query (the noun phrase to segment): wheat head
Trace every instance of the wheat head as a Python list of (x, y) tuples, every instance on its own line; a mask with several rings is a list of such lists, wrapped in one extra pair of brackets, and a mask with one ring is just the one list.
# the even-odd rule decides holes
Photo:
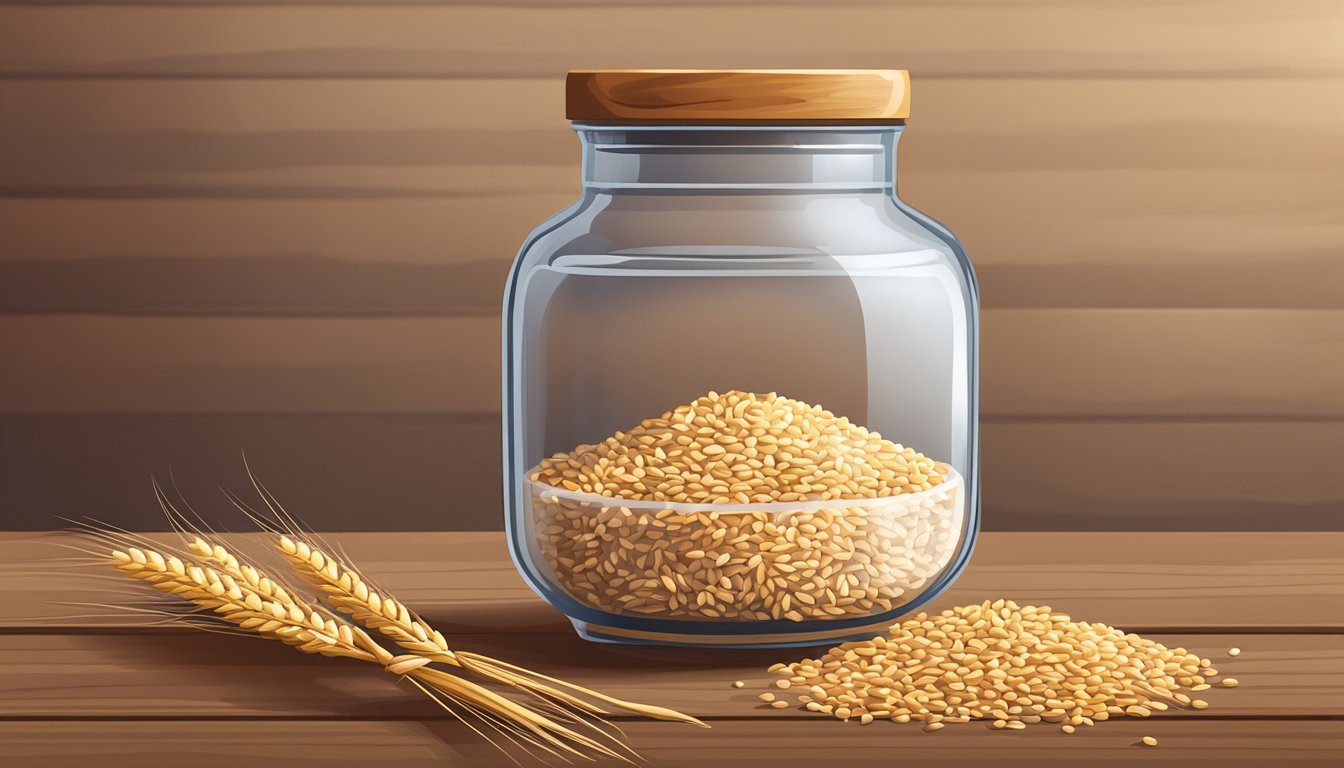
[(369, 586), (354, 570), (335, 557), (305, 541), (281, 534), (277, 537), (276, 548), (289, 562), (298, 576), (319, 590), (326, 601), (339, 611), (348, 615), (367, 629), (383, 634), (405, 649), (439, 662), (464, 668), (491, 682), (504, 684), (550, 702), (559, 703), (588, 714), (603, 716), (612, 714), (594, 701), (601, 702), (614, 708), (656, 719), (684, 722), (708, 728), (702, 721), (674, 710), (619, 699), (483, 655), (451, 650), (443, 635), (399, 601)]
[(475, 683), (429, 667), (432, 659), (416, 654), (395, 655), (374, 641), (364, 630), (308, 604), (253, 567), (241, 563), (221, 545), (198, 539), (187, 546), (195, 554), (217, 564), (219, 568), (187, 561), (146, 548), (128, 547), (111, 551), (112, 566), (125, 575), (148, 584), (155, 589), (208, 610), (241, 629), (261, 638), (276, 640), (306, 653), (335, 657), (343, 657), (377, 664), (392, 674), (407, 677), (445, 709), (460, 717), (449, 704), (457, 704), (488, 719), (492, 727), (516, 743), (523, 742), (553, 755), (589, 759), (594, 754), (630, 762), (629, 758), (616, 749), (627, 749), (611, 736), (595, 739)]
[(165, 557), (157, 551), (131, 547), (124, 550), (115, 550), (111, 553), (117, 570), (128, 576), (148, 583), (157, 590), (207, 609), (240, 628), (265, 638), (277, 640), (307, 653), (350, 658), (374, 662), (380, 660), (372, 642), (362, 630), (323, 615), (317, 610), (307, 611), (295, 602), (267, 599), (251, 589), (246, 589), (232, 576), (207, 566), (184, 562), (175, 556)]
[(337, 610), (348, 615), (369, 630), (383, 634), (403, 648), (435, 661), (455, 666), (461, 666), (442, 634), (436, 631), (403, 604), (371, 587), (352, 569), (344, 566), (331, 556), (301, 540), (297, 541), (285, 535), (279, 535), (276, 548), (289, 563), (297, 576), (317, 589), (328, 603)]

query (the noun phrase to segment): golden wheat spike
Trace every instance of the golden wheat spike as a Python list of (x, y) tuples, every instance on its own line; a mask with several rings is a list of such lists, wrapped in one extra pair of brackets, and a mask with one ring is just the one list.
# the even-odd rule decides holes
[(655, 719), (675, 721), (710, 727), (698, 719), (670, 709), (621, 700), (581, 686), (550, 677), (486, 656), (455, 651), (449, 648), (443, 635), (399, 601), (367, 585), (355, 570), (328, 553), (302, 540), (279, 534), (275, 545), (300, 578), (317, 588), (334, 608), (349, 615), (367, 629), (381, 633), (408, 650), (440, 662), (464, 668), (492, 682), (505, 684), (534, 696), (598, 716), (611, 714), (596, 701), (627, 712)]
[(492, 728), (517, 745), (522, 740), (560, 758), (592, 759), (593, 754), (631, 762), (621, 741), (599, 730), (597, 739), (576, 731), (565, 724), (508, 699), (476, 683), (429, 667), (432, 659), (416, 654), (394, 655), (371, 638), (363, 629), (302, 601), (258, 569), (242, 563), (220, 545), (201, 539), (189, 543), (190, 552), (220, 567), (194, 562), (145, 547), (129, 546), (111, 551), (111, 563), (118, 571), (157, 590), (213, 612), (222, 619), (255, 636), (284, 643), (306, 653), (353, 659), (377, 664), (390, 673), (407, 677), (442, 705), (439, 697), (485, 716)]

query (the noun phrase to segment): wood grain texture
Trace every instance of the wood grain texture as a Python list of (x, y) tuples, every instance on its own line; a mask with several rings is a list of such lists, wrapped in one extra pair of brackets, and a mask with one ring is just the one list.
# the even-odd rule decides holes
[[(450, 314), (487, 309), (507, 263), (527, 230), (573, 198), (575, 142), (559, 119), (560, 91), (556, 81), (337, 82), (87, 83), (41, 82), (0, 86), (13, 108), (2, 132), (32, 152), (13, 153), (0, 175), (14, 184), (0, 206), (0, 275), (8, 286), (0, 311), (225, 314)], [(939, 81), (903, 148), (902, 195), (952, 224), (968, 244), (982, 273), (987, 307), (1340, 307), (1344, 294), (1332, 289), (1341, 268), (1344, 144), (1330, 140), (1342, 124), (1328, 82), (1201, 86), (1184, 83), (1029, 83), (985, 91), (982, 82)], [(1247, 87), (1272, 106), (1251, 118), (1243, 113)], [(23, 194), (114, 196), (108, 199), (22, 198)], [(484, 129), (450, 106), (456, 102), (480, 114)], [(1140, 115), (1130, 104), (1152, 104)], [(136, 108), (119, 115), (123, 100)]]
[[(178, 199), (0, 198), (0, 313), (93, 312), (123, 314), (360, 316), (441, 315), (496, 311), (505, 273), (527, 231), (575, 199), (569, 192), (511, 195), (326, 199), (212, 198)], [(1056, 193), (981, 199), (951, 186), (918, 194), (920, 205), (952, 224), (970, 242), (986, 308), (1344, 308), (1344, 258), (1344, 202), (1231, 217), (1212, 211), (1160, 213), (1134, 209), (1142, 200), (1102, 205)], [(1021, 225), (1040, 216), (1039, 210), (1068, 225)]]
[[(249, 528), (218, 495), (217, 486), (248, 488), (240, 456), (245, 453), (261, 476), (317, 530), (497, 530), (503, 527), (500, 428), (494, 416), (426, 415), (140, 414), (0, 415), (0, 529), (39, 530), (64, 527), (60, 518), (96, 517), (126, 527), (150, 529), (166, 527), (149, 489), (150, 476), (175, 477), (186, 495), (228, 528)], [(1064, 421), (991, 421), (982, 426), (984, 528), (988, 530), (1142, 531), (1341, 530), (1339, 511), (1344, 505), (1344, 475), (1334, 470), (1338, 456), (1344, 455), (1344, 422)]]
[[(1153, 533), (987, 532), (981, 537), (968, 570), (928, 610), (982, 601), (988, 596), (1011, 598), (1023, 604), (1048, 605), (1082, 620), (1104, 622), (1126, 630), (1150, 633), (1243, 634), (1302, 632), (1337, 634), (1344, 628), (1344, 613), (1325, 609), (1344, 600), (1344, 534), (1337, 532), (1169, 532)], [(339, 533), (326, 536), (369, 576), (430, 619), (438, 630), (451, 634), (568, 632), (569, 623), (525, 586), (509, 559), (503, 535), (495, 532), (453, 533)], [(69, 534), (0, 532), (0, 625), (13, 628), (56, 628), (64, 630), (142, 624), (144, 620), (111, 610), (98, 611), (68, 604), (89, 601), (92, 589), (113, 589), (96, 598), (105, 601), (143, 593), (137, 584), (98, 578), (99, 570), (56, 560), (72, 554), (59, 545), (74, 542)], [(230, 547), (248, 554), (266, 546), (252, 534), (232, 539)], [(289, 508), (302, 514), (305, 508), (284, 496), (284, 488), (274, 488)]]
[[(183, 633), (76, 635), (0, 635), (0, 721), (12, 717), (257, 718), (434, 718), (438, 708), (414, 689), (368, 664), (305, 656), (281, 645), (187, 631)], [(805, 719), (814, 717), (798, 708), (779, 710), (764, 706), (756, 695), (776, 682), (766, 667), (783, 659), (812, 657), (812, 651), (705, 651), (624, 647), (589, 643), (566, 629), (552, 636), (517, 634), (452, 635), (447, 638), (450, 649), (483, 653), (620, 698), (655, 703), (702, 718)], [(1204, 712), (1174, 710), (1155, 714), (1155, 719), (1203, 717), (1274, 718), (1344, 716), (1344, 635), (1182, 635), (1144, 634), (1147, 638), (1209, 658), (1224, 675), (1235, 675), (1241, 683), (1236, 690), (1217, 688), (1198, 694), (1212, 705)], [(1233, 646), (1242, 648), (1243, 656), (1228, 660), (1226, 650)], [(733, 680), (745, 681), (745, 689), (729, 687)]]
[(1307, 420), (1302, 422), (1246, 421), (1141, 422), (1124, 419), (1109, 421), (1055, 421), (990, 423), (982, 427), (982, 488), (986, 506), (985, 525), (1041, 530), (1086, 530), (1097, 524), (1120, 530), (1246, 530), (1308, 528), (1341, 530), (1339, 511), (1344, 500), (1344, 478), (1331, 469), (1344, 451), (1344, 423)]
[(359, 319), (264, 319), (108, 318), (85, 316), (25, 317), (0, 319), (0, 351), (13, 366), (0, 385), (0, 411), (12, 412), (419, 413), (498, 413), (500, 406), (500, 334), (498, 317)]
[(241, 491), (250, 487), (243, 466), (243, 454), (277, 494), (295, 503), (308, 523), (317, 529), (492, 530), (502, 529), (501, 429), (497, 415), (303, 415), (273, 414), (42, 416), (0, 416), (0, 528), (37, 530), (65, 528), (63, 518), (95, 518), (123, 526), (166, 527), (151, 493), (151, 476), (165, 483), (172, 477), (190, 499), (226, 529), (247, 530), (252, 526), (220, 496), (219, 486)]
[(80, 3), (81, 7), (6, 2), (0, 11), (0, 73), (11, 76), (272, 77), (376, 76), (381, 77), (492, 77), (556, 75), (576, 66), (625, 67), (908, 67), (919, 77), (1145, 77), (1250, 78), (1268, 76), (1329, 77), (1344, 72), (1344, 59), (1334, 41), (1344, 34), (1344, 19), (1330, 0), (1287, 0), (1270, 7), (1248, 0), (1221, 1), (1215, 14), (1198, 1), (1131, 4), (1016, 0), (1012, 3), (890, 0), (829, 3), (823, 15), (799, 0), (699, 4), (688, 14), (661, 1), (581, 2), (400, 2), (391, 7), (345, 2)]
[[(7, 196), (350, 196), (571, 192), (577, 188), (574, 141), (563, 122), (563, 86), (557, 80), (271, 80), (153, 81), (115, 79), (91, 81), (36, 80), (0, 82), (0, 140), (23, 150), (7, 154), (0, 168), (0, 192)], [(1183, 81), (1030, 81), (986, 89), (984, 80), (932, 80), (918, 93), (903, 157), (902, 181), (915, 204), (940, 183), (957, 182), (959, 196), (1000, 203), (1010, 189), (1016, 194), (1103, 195), (1131, 213), (1220, 212), (1225, 215), (1338, 205), (1344, 150), (1334, 138), (1344, 124), (1344, 113), (1331, 80), (1263, 80), (1193, 84)]]
[[(931, 736), (911, 727), (867, 727), (833, 721), (801, 728), (790, 722), (724, 722), (703, 733), (668, 723), (622, 723), (622, 728), (644, 756), (658, 766), (697, 768), (708, 763), (746, 768), (809, 768), (823, 762), (829, 765), (873, 765), (898, 753), (904, 761), (954, 765), (992, 764), (1016, 768), (1087, 765), (1127, 767), (1140, 763), (1260, 768), (1269, 763), (1299, 766), (1334, 766), (1344, 752), (1344, 725), (1339, 722), (1114, 722), (1067, 737), (1057, 732), (996, 732), (972, 726), (958, 733), (951, 728)], [(139, 768), (153, 763), (182, 763), (204, 768), (230, 768), (261, 755), (297, 767), (392, 765), (402, 768), (514, 766), (462, 725), (451, 721), (259, 722), (89, 722), (75, 721), (0, 723), (0, 757), (16, 760), (26, 768), (58, 768), (93, 761), (106, 768)], [(1138, 743), (1145, 734), (1158, 737), (1162, 745), (1151, 755)]]
[[(421, 198), (278, 199), (270, 198), (149, 198), (124, 200), (85, 198), (0, 198), (0, 265), (17, 262), (46, 263), (67, 260), (90, 262), (85, 269), (97, 269), (91, 262), (126, 258), (151, 260), (155, 265), (178, 259), (203, 269), (211, 262), (247, 262), (254, 259), (290, 257), (313, 260), (317, 267), (335, 268), (337, 263), (450, 268), (483, 260), (507, 269), (527, 233), (540, 222), (574, 202), (576, 194), (565, 192), (488, 196)], [(1312, 249), (1324, 243), (1303, 239), (1291, 245)], [(575, 167), (577, 176), (577, 139), (572, 139)]]
[[(375, 318), (312, 318), (110, 317), (90, 315), (0, 315), (0, 353), (11, 368), (0, 381), (0, 413), (304, 413), (495, 414), (499, 412), (500, 331), (497, 310), (502, 287), (495, 284), (488, 315)], [(1344, 312), (1329, 310), (988, 310), (982, 315), (983, 413), (987, 418), (1210, 417), (1259, 418), (1344, 417)], [(118, 287), (89, 285), (108, 301), (117, 301)], [(149, 271), (137, 285), (153, 285), (157, 272)], [(173, 311), (172, 296), (164, 296), (163, 313)], [(468, 283), (446, 283), (448, 291), (458, 290)], [(484, 275), (473, 288), (486, 292)], [(195, 279), (185, 263), (182, 278)]]

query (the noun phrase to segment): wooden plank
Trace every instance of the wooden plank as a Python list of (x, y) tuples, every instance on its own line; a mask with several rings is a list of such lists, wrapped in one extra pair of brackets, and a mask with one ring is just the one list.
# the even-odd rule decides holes
[(996, 527), (995, 517), (1014, 521), (1013, 528), (1040, 530), (1079, 530), (1099, 523), (1122, 530), (1185, 529), (1257, 530), (1306, 527), (1337, 530), (1344, 496), (1344, 479), (1332, 470), (1337, 457), (1344, 454), (1344, 422), (1226, 422), (1137, 423), (1122, 419), (1103, 422), (1050, 421), (991, 424), (982, 428), (983, 486), (987, 526)]
[[(0, 7), (0, 73), (8, 76), (267, 77), (485, 77), (550, 75), (574, 66), (576, 55), (599, 67), (699, 66), (706, 67), (778, 67), (777, 51), (789, 50), (791, 67), (909, 67), (922, 76), (1038, 77), (1042, 76), (1243, 78), (1269, 75), (1309, 77), (1339, 76), (1344, 64), (1335, 41), (1344, 34), (1344, 20), (1327, 0), (1289, 0), (1270, 9), (1250, 0), (1224, 1), (1214, 15), (1198, 2), (1131, 5), (1018, 0), (1012, 3), (905, 2), (848, 2), (828, 5), (824, 14), (796, 2), (743, 2), (700, 5), (692, 15), (660, 3), (458, 3), (364, 7), (330, 3), (302, 4), (233, 3), (182, 8), (141, 3), (86, 7)], [(900, 36), (899, 58), (892, 59), (892, 34)]]
[[(633, 724), (628, 732), (634, 744), (651, 759), (667, 765), (701, 766), (709, 756), (727, 765), (808, 767), (820, 764), (863, 766), (890, 761), (893, 754), (910, 763), (960, 765), (1001, 765), (1022, 768), (1049, 764), (1123, 766), (1159, 761), (1163, 765), (1193, 765), (1264, 766), (1267, 761), (1312, 765), (1332, 765), (1344, 751), (1344, 724), (1336, 722), (1172, 722), (1160, 723), (1116, 722), (1075, 734), (1076, 742), (1052, 729), (1019, 732), (1006, 739), (996, 739), (1001, 734), (974, 725), (953, 733), (950, 727), (939, 734), (950, 737), (938, 744), (915, 728), (885, 727), (854, 728), (852, 723), (814, 722), (802, 728), (781, 723), (739, 722), (716, 724), (705, 741), (664, 728)], [(1159, 738), (1158, 753), (1146, 755), (1140, 739), (1148, 734)]]
[[(203, 262), (291, 256), (370, 264), (455, 265), (482, 260), (511, 262), (528, 231), (578, 198), (577, 191), (450, 197), (251, 198), (237, 197), (107, 199), (92, 197), (0, 198), (0, 262), (94, 261), (127, 258)], [(920, 204), (960, 232), (970, 225), (984, 246), (970, 251), (979, 272), (1006, 267), (1108, 268), (1108, 277), (1123, 276), (1123, 268), (1157, 270), (1188, 293), (1185, 302), (1205, 301), (1201, 294), (1224, 286), (1222, 271), (1255, 271), (1263, 284), (1259, 292), (1275, 297), (1279, 282), (1305, 288), (1294, 281), (1298, 260), (1320, 255), (1313, 269), (1324, 269), (1344, 244), (1344, 199), (1321, 200), (1301, 210), (1263, 211), (1245, 218), (1227, 218), (1215, 207), (1203, 210), (1161, 211), (1136, 198), (1122, 209), (1096, 206), (1097, 201), (1065, 196), (1050, 200), (1050, 211), (1068, 220), (1048, 226), (1023, 227), (1020, 218), (1026, 210), (1009, 195), (995, 201), (975, 190), (963, 190), (961, 202), (925, 183)], [(1067, 292), (1054, 289), (1056, 306), (1107, 306), (1100, 291), (1085, 293), (1092, 303), (1075, 303), (1074, 292), (1089, 290), (1086, 281), (1076, 281)], [(1174, 269), (1206, 271), (1202, 281), (1179, 283)], [(1143, 300), (1143, 296), (1116, 296), (1110, 302)], [(1035, 205), (1046, 201), (1041, 192), (1030, 190)], [(1222, 301), (1236, 299), (1235, 292), (1222, 288)], [(1103, 190), (1080, 189), (1093, 196)], [(578, 175), (576, 149), (573, 170)]]
[(439, 264), (361, 263), (299, 254), (256, 258), (185, 259), (130, 256), (90, 260), (0, 261), (0, 283), (9, 288), (0, 297), (0, 315), (77, 313), (134, 316), (248, 317), (265, 316), (300, 317), (443, 317), (498, 314), (509, 263), (506, 257), (463, 262), (444, 257)]
[[(993, 418), (1109, 414), (1133, 416), (1242, 416), (1258, 414), (1344, 416), (1344, 397), (1335, 397), (1344, 387), (1344, 317), (1329, 311), (1292, 312), (1225, 310), (989, 310), (982, 314), (982, 381), (984, 413)], [(1248, 367), (1248, 357), (1258, 362)]]
[[(0, 635), (0, 721), (11, 717), (257, 718), (277, 715), (294, 718), (434, 717), (437, 707), (413, 688), (367, 664), (305, 656), (278, 644), (190, 632), (110, 635)], [(614, 696), (669, 707), (702, 718), (807, 718), (799, 709), (768, 709), (756, 696), (776, 682), (765, 670), (773, 662), (809, 656), (805, 651), (714, 651), (628, 648), (589, 643), (568, 631), (543, 638), (533, 634), (449, 635), (449, 648), (486, 654)], [(1237, 690), (1218, 688), (1197, 694), (1212, 705), (1208, 711), (1168, 711), (1154, 717), (1344, 717), (1344, 635), (1173, 635), (1149, 634), (1148, 638), (1210, 658), (1224, 675), (1235, 675), (1240, 684)], [(1225, 651), (1235, 645), (1244, 655), (1228, 660)], [(729, 687), (734, 679), (747, 682), (742, 690)]]
[[(502, 284), (490, 286), (490, 314), (463, 317), (321, 318), (110, 317), (86, 315), (0, 315), (0, 352), (11, 368), (0, 384), (0, 413), (449, 413), (494, 414), (499, 412), (500, 331), (497, 310)], [(1344, 313), (1332, 310), (989, 310), (983, 313), (983, 412), (987, 418), (1062, 417), (1192, 417), (1216, 418), (1344, 417)], [(482, 305), (494, 276), (478, 271), (474, 287)], [(105, 284), (89, 284), (88, 295), (119, 292)], [(468, 283), (446, 283), (453, 292)], [(647, 414), (631, 414), (631, 424)]]
[(0, 388), (0, 411), (165, 412), (287, 413), (339, 412), (392, 413), (499, 413), (500, 330), (498, 317), (359, 319), (286, 319), (118, 318), (83, 316), (16, 316), (0, 320), (0, 349), (13, 366)]
[[(1338, 632), (1344, 625), (1344, 612), (1327, 609), (1344, 598), (1344, 534), (1337, 532), (1198, 532), (987, 532), (982, 535), (969, 568), (950, 590), (930, 605), (930, 611), (1005, 596), (1023, 604), (1048, 605), (1082, 620), (1104, 622), (1130, 631), (1180, 633)], [(510, 562), (502, 534), (490, 532), (422, 533), (411, 535), (392, 533), (343, 533), (327, 535), (364, 573), (429, 618), (445, 634), (567, 632), (568, 623), (526, 587)], [(144, 623), (121, 612), (70, 605), (142, 594), (136, 584), (99, 578), (99, 569), (56, 559), (71, 555), (61, 544), (75, 543), (69, 534), (0, 532), (0, 594), (6, 606), (0, 625), (11, 627), (103, 627)], [(274, 488), (291, 510), (302, 514), (308, 509), (286, 487)], [(254, 539), (233, 538), (231, 547), (246, 554), (265, 551)], [(308, 521), (327, 531), (315, 515)], [(90, 593), (111, 587), (112, 593)]]
[[(409, 315), (494, 311), (507, 268), (527, 232), (575, 199), (569, 192), (465, 197), (318, 199), (201, 198), (187, 199), (0, 198), (0, 283), (13, 288), (0, 295), (0, 313), (82, 311), (127, 314)], [(1075, 201), (1058, 190), (1023, 201), (1010, 191), (998, 199), (925, 185), (918, 193), (920, 204), (954, 226), (970, 244), (986, 308), (1344, 308), (1344, 258), (1344, 195), (1337, 204), (1229, 217), (1217, 211), (1160, 213), (1131, 210), (1141, 201)], [(1022, 227), (1023, 219), (1050, 209), (1068, 225)]]
[[(7, 196), (90, 195), (346, 196), (572, 192), (577, 184), (575, 143), (563, 122), (563, 89), (557, 80), (210, 80), (0, 81), (0, 140), (23, 150), (6, 154), (0, 169), (0, 192)], [(1330, 80), (1178, 81), (1028, 81), (1005, 88), (999, 80), (933, 80), (916, 89), (915, 126), (905, 144), (902, 181), (918, 194), (956, 177), (958, 197), (988, 195), (1001, 205), (1009, 190), (1063, 197), (1091, 192), (1131, 212), (1220, 211), (1245, 214), (1337, 205), (1344, 151), (1334, 137), (1344, 122), (1344, 109)]]
[(241, 491), (249, 486), (241, 457), (245, 455), (277, 493), (300, 504), (305, 518), (317, 529), (492, 530), (502, 529), (501, 432), (498, 416), (384, 414), (356, 416), (259, 414), (181, 415), (0, 416), (0, 528), (50, 529), (66, 527), (63, 518), (95, 518), (126, 527), (165, 527), (150, 490), (151, 475), (167, 483), (170, 477), (224, 529), (250, 530), (253, 526), (218, 494), (219, 485)]
[[(448, 270), (479, 261), (489, 261), (507, 269), (528, 231), (575, 200), (578, 195), (564, 192), (451, 198), (328, 199), (210, 198), (199, 199), (155, 198), (124, 200), (76, 198), (0, 198), (0, 265), (18, 262), (44, 263), (67, 260), (83, 262), (83, 270), (97, 269), (92, 262), (127, 258), (148, 260), (169, 269), (171, 260), (183, 260), (202, 270), (211, 262), (248, 261), (285, 257), (310, 261), (321, 271), (336, 269), (339, 263), (436, 267)], [(1302, 227), (1302, 237), (1287, 247), (1313, 250), (1333, 242), (1332, 232), (1323, 231), (1313, 240), (1314, 227)], [(1337, 234), (1344, 243), (1343, 225)], [(577, 148), (574, 171), (577, 179)]]
[[(819, 720), (802, 728), (790, 721), (714, 723), (712, 730), (691, 732), (687, 726), (670, 723), (622, 723), (630, 741), (653, 765), (694, 768), (708, 764), (757, 767), (808, 768), (817, 764), (867, 766), (899, 754), (904, 762), (958, 765), (992, 764), (1012, 768), (1081, 764), (1124, 767), (1160, 759), (1162, 765), (1197, 765), (1233, 768), (1261, 768), (1268, 763), (1333, 767), (1344, 753), (1344, 724), (1337, 722), (1288, 721), (1108, 722), (1068, 737), (1053, 730), (998, 732), (972, 725), (929, 735), (912, 726), (867, 726)], [(436, 721), (275, 722), (38, 721), (0, 724), (0, 757), (20, 761), (25, 768), (57, 768), (94, 761), (105, 768), (140, 768), (147, 764), (184, 763), (203, 768), (234, 768), (241, 763), (263, 759), (316, 768), (339, 766), (394, 765), (401, 768), (514, 766), (459, 722)], [(1158, 737), (1160, 745), (1151, 755), (1139, 742), (1146, 734)]]
[[(187, 497), (205, 506), (220, 524), (238, 531), (251, 527), (217, 495), (217, 484), (241, 490), (248, 487), (239, 454), (245, 452), (258, 472), (316, 528), (326, 530), (497, 530), (502, 528), (500, 425), (494, 416), (278, 414), (35, 414), (0, 416), (0, 529), (40, 530), (64, 527), (60, 518), (96, 517), (127, 528), (164, 528), (163, 519), (149, 492), (149, 478), (175, 475)], [(1344, 476), (1334, 470), (1335, 459), (1344, 453), (1344, 423), (1336, 421), (1254, 422), (1148, 421), (990, 421), (981, 426), (985, 530), (1144, 531), (1337, 530), (1344, 499)]]

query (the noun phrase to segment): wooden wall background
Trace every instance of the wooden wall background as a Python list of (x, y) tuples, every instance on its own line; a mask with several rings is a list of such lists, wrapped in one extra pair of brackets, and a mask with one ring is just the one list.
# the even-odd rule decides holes
[(312, 526), (328, 529), (499, 528), (498, 310), (505, 271), (525, 231), (577, 193), (577, 144), (563, 119), (561, 76), (568, 67), (908, 67), (914, 76), (913, 119), (902, 148), (902, 195), (956, 228), (978, 264), (984, 295), (984, 488), (988, 529), (1339, 529), (1344, 504), (1344, 146), (1344, 5), (1336, 0), (898, 0), (859, 2), (609, 0), (466, 2), (0, 2), (0, 528), (59, 528), (53, 516), (92, 516), (143, 528), (160, 523), (147, 478), (170, 473), (204, 512), (224, 514), (214, 485), (243, 486), (241, 453)]

